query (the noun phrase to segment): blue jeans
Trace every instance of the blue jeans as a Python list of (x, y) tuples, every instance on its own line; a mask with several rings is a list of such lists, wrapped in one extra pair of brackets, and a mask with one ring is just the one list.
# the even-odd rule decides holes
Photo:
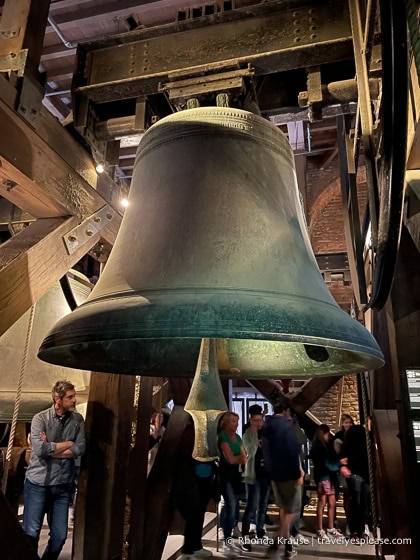
[(223, 481), (222, 486), (222, 494), (224, 502), (220, 516), (220, 520), (221, 526), (223, 530), (225, 542), (231, 536), (233, 528), (238, 521), (236, 517), (237, 513), (237, 508), (239, 504), (239, 497), (234, 491), (232, 484), (228, 481)]
[(263, 479), (261, 480), (256, 480), (254, 484), (246, 484), (247, 496), (247, 503), (242, 522), (242, 535), (249, 535), (251, 522), (255, 517), (255, 521), (257, 536), (260, 537), (264, 534), (264, 526), (265, 518), (270, 492), (270, 485), (268, 480)]
[(24, 492), (23, 530), (31, 539), (37, 549), (44, 516), (46, 512), (49, 529), (49, 541), (42, 557), (45, 560), (56, 560), (61, 552), (67, 537), (68, 519), (68, 512), (71, 501), (71, 495), (72, 485), (67, 484), (51, 486), (40, 486), (32, 483), (25, 479)]

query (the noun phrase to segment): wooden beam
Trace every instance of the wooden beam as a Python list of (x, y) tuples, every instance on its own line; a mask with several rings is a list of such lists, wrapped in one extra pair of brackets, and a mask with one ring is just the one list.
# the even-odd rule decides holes
[(298, 392), (290, 399), (293, 407), (297, 413), (303, 414), (322, 396), (336, 383), (340, 380), (341, 376), (320, 376), (309, 379), (308, 381), (299, 392)]
[(359, 214), (359, 210), (356, 179), (356, 172), (351, 140), (349, 136), (346, 132), (346, 124), (343, 117), (337, 117), (338, 139), (340, 171), (340, 183), (344, 224), (344, 228), (350, 272), (355, 298), (359, 308), (362, 308), (367, 301), (367, 289), (364, 268), (363, 244)]
[(63, 66), (59, 66), (52, 68), (47, 69), (47, 80), (56, 82), (59, 81), (68, 80), (73, 77), (74, 69), (74, 63)]
[(83, 458), (78, 487), (73, 544), (73, 560), (101, 560), (105, 558), (121, 558), (123, 542), (123, 532), (125, 512), (128, 465), (131, 437), (135, 377), (101, 373), (93, 373), (91, 379), (86, 421), (87, 443), (87, 455)]
[[(46, 141), (6, 104), (0, 100), (0, 127), (2, 131), (0, 138), (0, 157), (1, 165), (9, 174), (8, 179), (17, 184), (10, 188), (2, 183), (0, 194), (26, 211), (36, 217), (51, 217), (50, 213), (43, 213), (34, 202), (35, 198), (47, 199), (58, 208), (56, 215), (81, 215), (86, 217), (101, 208), (107, 202), (90, 185), (96, 185), (97, 175), (92, 160), (87, 167), (87, 155), (80, 156), (81, 148), (72, 138), (65, 138), (68, 134), (58, 122), (51, 127), (51, 119), (47, 118), (40, 126), (42, 131), (46, 134), (51, 144)], [(22, 174), (32, 181), (21, 185)], [(59, 155), (66, 148), (70, 150), (65, 159)], [(58, 153), (54, 149), (60, 141), (64, 144)], [(15, 168), (18, 173), (14, 176)]]
[(130, 531), (128, 539), (130, 546), (130, 554), (129, 559), (136, 559), (141, 557), (140, 552), (143, 546), (144, 528), (147, 512), (146, 507), (147, 485), (147, 476), (150, 428), (150, 420), (152, 413), (153, 378), (141, 377), (137, 412), (136, 435), (135, 444), (130, 457), (130, 471), (131, 475), (129, 485), (129, 494), (131, 499), (130, 520)]
[(160, 560), (164, 548), (173, 511), (171, 500), (171, 492), (174, 482), (175, 465), (178, 447), (185, 428), (190, 420), (190, 416), (185, 411), (182, 406), (175, 406), (173, 410), (165, 433), (159, 446), (155, 461), (148, 478), (146, 505), (147, 515), (145, 520), (142, 551), (135, 557), (129, 548), (129, 559), (146, 558), (150, 560)]
[(398, 551), (398, 557), (407, 560), (413, 560), (418, 557), (412, 542), (409, 546), (391, 544), (391, 539), (402, 538), (413, 539), (415, 532), (409, 531), (413, 521), (410, 519), (409, 498), (413, 492), (413, 486), (408, 492), (404, 491), (405, 480), (403, 475), (404, 469), (404, 460), (401, 454), (401, 434), (396, 410), (377, 410), (373, 409), (373, 425), (377, 447), (378, 486), (381, 509), (381, 536), (390, 540), (383, 545), (383, 553), (387, 555), (393, 555)]
[[(412, 537), (411, 547), (397, 546), (397, 554), (405, 559), (418, 558), (420, 554), (420, 541), (414, 519), (420, 498), (419, 465), (417, 461), (416, 446), (412, 422), (414, 418), (410, 398), (407, 375), (407, 370), (416, 369), (419, 363), (418, 344), (420, 336), (420, 297), (418, 288), (420, 277), (420, 264), (419, 253), (407, 230), (404, 226), (401, 233), (400, 246), (393, 285), (386, 306), (386, 316), (381, 315), (382, 320), (386, 317), (388, 330), (390, 363), (386, 372), (391, 377), (394, 387), (394, 406), (397, 412), (399, 441), (400, 445), (395, 447), (394, 452), (400, 462), (399, 470), (395, 471), (390, 484), (399, 486), (400, 493), (406, 497), (406, 503), (400, 500), (399, 507), (392, 511), (397, 532), (397, 537)], [(381, 378), (381, 383), (386, 384), (388, 380)], [(405, 548), (410, 548), (410, 553), (405, 552)]]
[[(140, 4), (138, 0), (120, 0), (116, 3), (114, 0), (109, 0), (99, 5), (95, 5), (72, 10), (61, 13), (54, 14), (54, 19), (61, 29), (68, 29), (76, 27), (79, 23), (85, 25), (90, 23), (97, 24), (99, 19), (106, 19), (111, 20), (117, 17), (127, 15), (134, 11), (137, 13), (145, 10), (145, 5), (155, 3), (159, 6), (163, 4), (170, 5), (168, 1), (144, 0)], [(50, 30), (53, 28), (47, 28)]]
[[(39, 125), (35, 132), (11, 107), (13, 100), (13, 91), (4, 79), (0, 77), (0, 93), (4, 91), (8, 101), (0, 100), (0, 127), (2, 131), (0, 138), (0, 195), (34, 217), (45, 218), (56, 216), (75, 215), (81, 218), (86, 218), (107, 204), (113, 205), (113, 201), (106, 198), (102, 194), (115, 192), (115, 184), (111, 178), (105, 174), (100, 175), (100, 182), (92, 159), (82, 147), (70, 135), (45, 108), (42, 109)], [(113, 207), (113, 217), (110, 223), (102, 232), (102, 236), (108, 243), (113, 244), (122, 219), (119, 209)]]
[(152, 408), (158, 412), (161, 408), (172, 399), (172, 394), (169, 381), (167, 378), (153, 378), (153, 384), (155, 388), (158, 384), (158, 389), (155, 389), (152, 399)]
[[(287, 399), (288, 398), (283, 392), (280, 384), (273, 380), (247, 380), (248, 384), (259, 392), (272, 404), (278, 396), (282, 396)], [(308, 438), (312, 440), (317, 426), (320, 422), (316, 422), (316, 417), (307, 411), (302, 412), (295, 409), (298, 416), (299, 425), (305, 432)]]
[(0, 39), (0, 55), (7, 55), (10, 53), (15, 53), (23, 49), (28, 49), (27, 61), (30, 62), (33, 69), (37, 69), (40, 59), (50, 3), (50, 0), (6, 0), (1, 17), (0, 26), (0, 30), (6, 33), (12, 32), (16, 35)]
[(68, 254), (63, 241), (63, 236), (79, 223), (76, 217), (70, 218), (50, 218), (40, 219), (27, 227), (14, 237), (1, 245), (0, 256), (0, 336), (26, 311), (37, 301), (101, 238), (99, 233), (90, 238), (71, 255)]
[(7, 502), (4, 494), (0, 491), (0, 542), (1, 558), (4, 560), (40, 560), (34, 549), (32, 544), (27, 536), (23, 531), (17, 518)]
[[(41, 61), (50, 60), (63, 57), (72, 56), (76, 54), (76, 47), (72, 48), (67, 48), (63, 43), (59, 43), (44, 47), (41, 56)], [(54, 5), (56, 4), (52, 4), (51, 9)]]
[(247, 380), (247, 383), (257, 391), (261, 393), (264, 396), (271, 402), (280, 396), (284, 396), (281, 384), (273, 380), (265, 379), (258, 380), (254, 379), (252, 380)]
[(337, 155), (338, 153), (338, 149), (336, 148), (326, 153), (319, 165), (319, 170), (324, 170), (329, 164)]
[(176, 406), (177, 405), (184, 406), (188, 397), (192, 384), (193, 378), (170, 378), (169, 381), (173, 399)]

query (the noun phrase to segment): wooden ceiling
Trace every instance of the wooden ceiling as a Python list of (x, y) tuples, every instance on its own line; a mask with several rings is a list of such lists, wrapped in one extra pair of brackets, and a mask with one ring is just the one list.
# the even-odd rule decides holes
[[(148, 28), (196, 17), (204, 13), (202, 10), (226, 11), (259, 3), (254, 0), (216, 0), (204, 2), (200, 12), (198, 0), (120, 0), (116, 1), (104, 0), (53, 0), (50, 7), (49, 24), (46, 29), (40, 70), (47, 73), (47, 89), (43, 104), (61, 121), (71, 118), (72, 104), (71, 88), (78, 44), (89, 42), (127, 32), (134, 28)], [(312, 123), (300, 121), (287, 124), (285, 116), (280, 125), (283, 131), (290, 136), (292, 146), (297, 154), (305, 154), (317, 157), (323, 166), (337, 155), (335, 117)], [(137, 144), (129, 140), (121, 145), (119, 167), (117, 171), (118, 177), (131, 178)], [(289, 6), (302, 4), (301, 0), (285, 2)]]

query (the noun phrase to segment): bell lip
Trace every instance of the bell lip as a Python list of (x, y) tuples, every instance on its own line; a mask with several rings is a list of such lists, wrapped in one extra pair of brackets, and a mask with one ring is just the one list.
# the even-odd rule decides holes
[[(326, 369), (312, 370), (307, 372), (302, 369), (297, 371), (295, 367), (283, 370), (281, 366), (257, 372), (249, 372), (245, 375), (245, 368), (236, 373), (228, 368), (219, 365), (219, 373), (222, 378), (263, 379), (274, 379), (282, 377), (295, 377), (309, 378), (321, 376), (339, 376), (355, 374), (360, 372), (379, 369), (385, 364), (382, 355), (368, 350), (360, 351), (339, 348), (325, 347), (343, 353), (344, 356), (353, 354), (356, 364), (352, 365), (345, 364), (330, 366)], [(88, 364), (83, 365), (92, 371), (100, 371), (106, 373), (136, 375), (170, 377), (194, 377), (199, 351), (200, 339), (179, 339), (179, 341), (197, 341), (195, 358), (191, 359), (191, 348), (186, 353), (186, 359), (188, 363), (181, 374), (177, 368), (172, 369), (170, 356), (162, 362), (143, 363), (135, 344), (136, 339), (131, 339), (132, 345), (127, 352), (138, 356), (128, 364), (121, 365), (120, 361), (108, 359), (101, 361), (93, 360)], [(42, 360), (67, 367), (75, 367), (78, 363), (78, 356), (73, 353), (71, 345), (56, 346), (47, 348), (44, 343), (39, 352), (38, 357)], [(112, 342), (116, 344), (127, 341), (113, 339)], [(137, 339), (140, 345), (144, 344), (147, 339)], [(151, 341), (174, 340), (172, 339), (148, 339)], [(63, 360), (64, 355), (72, 357), (70, 361)], [(234, 341), (253, 340), (247, 339), (228, 339)], [(93, 346), (88, 344), (87, 350), (91, 350)], [(287, 344), (288, 341), (273, 341)], [(295, 343), (299, 346), (303, 343)]]
[[(133, 344), (169, 340), (200, 341), (204, 338), (219, 340), (231, 340), (263, 342), (292, 343), (316, 346), (362, 354), (368, 356), (377, 358), (385, 363), (384, 356), (379, 347), (369, 346), (350, 342), (310, 336), (285, 333), (243, 332), (238, 331), (230, 336), (224, 336), (220, 334), (220, 329), (218, 329), (218, 334), (207, 331), (201, 335), (193, 336), (131, 336), (117, 337), (118, 331), (108, 330), (108, 337), (98, 336), (98, 330), (92, 331), (92, 338), (86, 339), (86, 332), (82, 334), (72, 336), (67, 333), (54, 332), (45, 338), (38, 352), (38, 357), (43, 360), (50, 350), (54, 348), (68, 348), (75, 347), (81, 344), (99, 344), (113, 342), (125, 342), (129, 341)], [(67, 344), (60, 344), (60, 338), (67, 340)]]
[[(44, 340), (37, 355), (41, 360), (66, 366), (75, 366), (84, 369), (92, 369), (92, 363), (86, 355), (87, 345), (98, 353), (102, 344), (105, 354), (112, 345), (123, 344), (135, 355), (140, 352), (139, 361), (149, 352), (154, 352), (159, 342), (166, 348), (177, 346), (178, 351), (184, 353), (183, 342), (186, 348), (198, 347), (194, 367), (198, 358), (200, 343), (203, 338), (263, 342), (307, 344), (365, 356), (362, 362), (368, 365), (360, 367), (358, 371), (382, 367), (384, 360), (381, 350), (375, 339), (367, 329), (332, 302), (310, 301), (310, 308), (302, 304), (301, 298), (282, 299), (280, 304), (276, 304), (274, 297), (243, 297), (245, 295), (217, 290), (210, 293), (200, 292), (196, 294), (155, 293), (153, 299), (150, 292), (133, 295), (121, 303), (121, 297), (88, 301), (56, 324)], [(100, 366), (104, 371), (111, 371), (105, 363)], [(112, 351), (106, 361), (112, 360)], [(61, 353), (66, 355), (65, 359), (59, 357)], [(302, 312), (297, 318), (296, 310)]]

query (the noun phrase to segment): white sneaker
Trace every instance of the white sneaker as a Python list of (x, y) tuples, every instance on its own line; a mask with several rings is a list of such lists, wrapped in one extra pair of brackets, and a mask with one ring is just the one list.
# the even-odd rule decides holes
[(213, 556), (213, 554), (210, 550), (202, 548), (201, 549), (193, 552), (193, 556), (195, 557), (202, 558), (208, 558)]
[(232, 537), (235, 538), (239, 538), (243, 535), (242, 534), (237, 524), (233, 529), (232, 533)]
[(218, 539), (219, 541), (223, 541), (224, 539), (224, 533), (222, 527), (219, 527), (218, 532)]
[(334, 528), (327, 528), (326, 533), (327, 537), (331, 537), (338, 538), (343, 537), (343, 536), (342, 532), (338, 529)]
[(250, 528), (249, 533), (251, 534), (255, 534), (256, 532), (256, 525), (254, 524), (250, 524)]
[(230, 544), (224, 543), (223, 548), (223, 554), (228, 558), (239, 558), (241, 555), (241, 550), (236, 545), (232, 543)]
[(317, 531), (317, 539), (320, 540), (328, 540), (328, 538), (326, 532), (322, 529), (318, 530)]

